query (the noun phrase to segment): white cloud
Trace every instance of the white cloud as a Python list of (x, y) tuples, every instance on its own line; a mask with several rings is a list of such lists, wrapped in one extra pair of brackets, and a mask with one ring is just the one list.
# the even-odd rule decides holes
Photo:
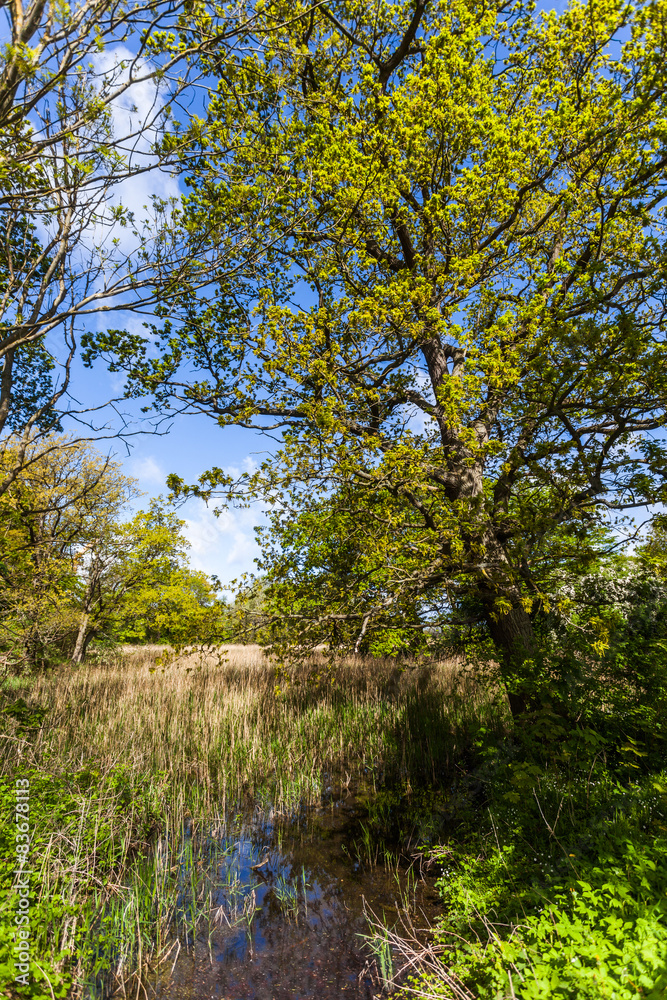
[[(153, 125), (156, 114), (168, 102), (167, 88), (154, 79), (145, 79), (131, 85), (112, 102), (109, 109), (114, 136), (119, 150), (130, 166), (144, 168), (157, 162), (151, 146), (159, 135)], [(108, 206), (122, 206), (134, 213), (136, 222), (154, 215), (151, 205), (153, 196), (167, 201), (180, 195), (178, 180), (172, 173), (151, 169), (146, 172), (137, 174), (115, 185), (108, 195)], [(104, 50), (94, 57), (93, 66), (100, 80), (112, 81), (112, 87), (122, 86), (128, 80), (130, 65), (134, 74), (143, 75), (152, 69), (151, 63), (145, 60), (132, 66), (134, 55), (127, 47), (120, 45), (113, 49)], [(136, 241), (129, 228), (113, 225), (106, 235), (118, 240), (117, 251), (131, 253), (135, 248)], [(99, 239), (102, 230), (94, 235)]]
[(252, 475), (259, 468), (259, 464), (252, 455), (246, 455), (239, 464), (234, 464), (225, 466), (224, 470), (226, 474), (230, 476), (234, 479), (238, 479), (243, 474)]
[[(215, 574), (225, 585), (247, 572), (256, 572), (255, 560), (260, 554), (253, 528), (265, 522), (265, 515), (259, 506), (241, 509), (232, 508), (222, 509), (218, 516), (198, 498), (192, 497), (175, 509), (176, 516), (185, 522), (184, 533), (191, 546), (188, 553), (191, 566), (210, 575)], [(207, 448), (218, 441), (217, 437), (206, 438), (206, 433), (216, 434), (218, 428), (211, 428), (207, 422), (193, 434), (191, 421), (182, 420), (178, 425), (174, 433), (154, 440), (143, 454), (128, 456), (123, 463), (124, 470), (139, 480), (139, 486), (146, 494), (135, 502), (134, 509), (147, 509), (150, 497), (169, 494), (165, 482), (167, 474), (177, 467), (188, 483), (195, 480), (199, 463), (204, 462)], [(241, 453), (236, 458), (236, 474), (241, 470), (252, 471), (256, 464), (252, 456)], [(232, 468), (227, 465), (225, 471), (232, 474)]]
[(263, 520), (260, 510), (254, 509), (225, 509), (217, 517), (212, 510), (199, 503), (193, 516), (183, 518), (186, 522), (184, 533), (191, 545), (190, 560), (192, 567), (218, 576), (224, 584), (244, 573), (255, 570), (254, 559), (260, 555), (253, 528)]
[(157, 484), (164, 486), (166, 476), (166, 472), (152, 456), (145, 456), (145, 457), (133, 459), (128, 464), (128, 470), (130, 475), (138, 479), (142, 485)]

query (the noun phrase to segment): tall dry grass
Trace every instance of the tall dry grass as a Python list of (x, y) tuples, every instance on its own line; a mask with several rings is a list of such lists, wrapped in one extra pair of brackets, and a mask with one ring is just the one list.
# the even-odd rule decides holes
[[(154, 948), (164, 930), (153, 909), (156, 890), (141, 872), (150, 859), (157, 832), (169, 829), (174, 851), (186, 816), (208, 820), (250, 803), (285, 813), (320, 800), (324, 786), (361, 777), (368, 782), (437, 785), (446, 774), (473, 724), (502, 724), (502, 713), (490, 692), (457, 661), (416, 663), (358, 658), (332, 663), (323, 651), (290, 666), (269, 661), (258, 646), (195, 651), (180, 657), (161, 647), (128, 648), (75, 669), (67, 666), (40, 677), (6, 679), (2, 690), (0, 780), (8, 791), (15, 776), (29, 775), (38, 829), (34, 849), (38, 889), (34, 912), (44, 914), (36, 944), (53, 976), (72, 977), (72, 996), (80, 996), (99, 957), (94, 943), (102, 913), (116, 914), (105, 932), (124, 974)], [(168, 858), (160, 878), (170, 871)]]
[(52, 770), (75, 772), (85, 767), (103, 776), (119, 769), (129, 777), (149, 779), (171, 794), (217, 807), (243, 794), (272, 794), (283, 808), (298, 800), (312, 801), (319, 795), (324, 772), (366, 773), (371, 769), (419, 767), (425, 780), (437, 781), (456, 746), (458, 732), (471, 720), (496, 712), (488, 693), (456, 660), (418, 665), (360, 658), (330, 664), (324, 654), (315, 654), (304, 663), (280, 667), (266, 659), (260, 647), (248, 646), (196, 652), (176, 659), (161, 647), (127, 648), (121, 656), (76, 670), (68, 667), (38, 678), (18, 690), (29, 705), (48, 709), (39, 734), (22, 734), (18, 725), (0, 749), (0, 774), (21, 764), (41, 768), (47, 759)]

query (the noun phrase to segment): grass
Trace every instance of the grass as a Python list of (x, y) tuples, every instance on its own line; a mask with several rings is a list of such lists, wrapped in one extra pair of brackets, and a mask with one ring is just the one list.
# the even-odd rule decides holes
[(190, 807), (224, 809), (228, 800), (237, 801), (242, 795), (269, 796), (275, 809), (288, 810), (298, 803), (318, 800), (324, 772), (377, 773), (390, 768), (437, 781), (457, 751), (455, 734), (485, 711), (493, 715), (495, 710), (456, 663), (421, 666), (384, 661), (344, 662), (331, 670), (322, 656), (294, 668), (277, 668), (267, 663), (258, 647), (231, 647), (224, 662), (192, 656), (172, 665), (161, 665), (162, 653), (156, 648), (127, 653), (122, 660), (73, 672), (69, 668), (14, 688), (14, 696), (24, 697), (30, 710), (47, 712), (38, 732), (27, 733), (9, 717), (4, 752), (0, 760), (3, 774), (13, 770), (19, 758), (24, 765), (79, 773), (80, 779), (100, 787), (110, 774), (123, 774), (126, 781), (141, 784), (141, 798), (157, 802), (166, 797), (175, 804), (185, 796)]
[[(320, 801), (326, 788), (355, 784), (368, 809), (353, 846), (359, 863), (396, 865), (392, 844), (407, 844), (412, 855), (439, 862), (443, 914), (427, 937), (419, 929), (409, 877), (402, 893), (402, 922), (392, 929), (371, 917), (369, 960), (383, 989), (399, 985), (403, 997), (481, 1000), (658, 1000), (667, 994), (667, 783), (665, 772), (664, 690), (641, 704), (634, 694), (593, 683), (577, 713), (564, 716), (548, 705), (513, 727), (495, 691), (456, 661), (421, 663), (356, 658), (330, 664), (323, 652), (293, 666), (268, 662), (257, 646), (204, 651), (174, 660), (167, 649), (128, 649), (75, 670), (64, 668), (42, 677), (6, 677), (0, 691), (0, 803), (6, 822), (0, 830), (0, 876), (4, 907), (0, 917), (0, 979), (8, 996), (38, 1000), (101, 994), (113, 985), (138, 998), (146, 970), (169, 965), (206, 922), (251, 928), (255, 913), (255, 883), (242, 879), (232, 845), (251, 807), (266, 815), (286, 815)], [(30, 780), (32, 986), (13, 986), (12, 939), (18, 897), (13, 873), (15, 778)], [(286, 916), (297, 921), (307, 902), (303, 878), (277, 882), (274, 896)], [(435, 805), (444, 787), (455, 820), (448, 842), (439, 844)], [(210, 870), (224, 880), (223, 900), (214, 906)], [(263, 863), (259, 853), (246, 872)]]
[[(34, 946), (30, 988), (9, 986), (10, 994), (34, 998), (77, 997), (110, 983), (137, 984), (147, 964), (170, 960), (176, 930), (184, 947), (193, 926), (207, 914), (207, 886), (191, 856), (193, 831), (250, 803), (284, 814), (320, 800), (324, 786), (361, 778), (377, 787), (437, 786), (470, 742), (470, 730), (482, 724), (500, 731), (504, 724), (503, 710), (457, 661), (424, 664), (359, 658), (331, 664), (323, 653), (295, 666), (269, 663), (257, 646), (198, 652), (177, 660), (161, 647), (127, 649), (77, 669), (66, 667), (40, 677), (6, 678), (2, 688), (0, 756), (0, 800), (5, 818), (12, 820), (15, 778), (30, 779), (32, 847), (31, 941)], [(13, 980), (11, 952), (14, 829), (5, 822), (0, 851), (5, 908), (0, 921), (0, 975)], [(235, 901), (224, 919), (252, 920), (253, 908), (244, 887), (237, 887)]]

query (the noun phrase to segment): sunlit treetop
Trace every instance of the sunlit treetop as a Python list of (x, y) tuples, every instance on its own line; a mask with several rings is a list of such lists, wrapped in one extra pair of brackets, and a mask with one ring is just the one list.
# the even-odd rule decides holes
[[(129, 371), (129, 391), (156, 395), (159, 406), (207, 412), (220, 422), (261, 428), (284, 441), (279, 456), (235, 488), (217, 467), (202, 477), (198, 492), (243, 489), (294, 505), (344, 486), (392, 498), (429, 550), (414, 566), (414, 587), (425, 594), (433, 582), (476, 588), (498, 645), (530, 647), (530, 619), (522, 594), (540, 595), (541, 582), (530, 567), (536, 545), (562, 527), (654, 502), (663, 497), (665, 222), (667, 4), (662, 3), (572, 2), (562, 14), (519, 3), (492, 7), (456, 0), (448, 3), (291, 5), (283, 28), (225, 65), (211, 107), (185, 207), (193, 235), (230, 219), (253, 240), (240, 246), (237, 269), (208, 301), (187, 294), (153, 329), (154, 343), (112, 331), (90, 345)], [(393, 533), (398, 558), (402, 532)]]

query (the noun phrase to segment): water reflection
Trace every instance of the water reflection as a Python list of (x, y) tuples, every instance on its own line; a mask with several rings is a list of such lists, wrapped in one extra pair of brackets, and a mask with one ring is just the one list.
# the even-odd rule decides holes
[(357, 856), (366, 808), (351, 794), (289, 822), (269, 813), (268, 819), (259, 814), (233, 839), (221, 826), (207, 833), (199, 847), (209, 877), (209, 919), (166, 966), (160, 977), (151, 983), (159, 1000), (202, 1000), (219, 997), (228, 1000), (270, 1000), (349, 997), (367, 1000), (381, 992), (362, 935), (368, 931), (364, 910), (364, 901), (393, 924), (402, 900), (431, 918), (437, 910), (437, 897), (431, 881), (390, 863), (361, 864)]

